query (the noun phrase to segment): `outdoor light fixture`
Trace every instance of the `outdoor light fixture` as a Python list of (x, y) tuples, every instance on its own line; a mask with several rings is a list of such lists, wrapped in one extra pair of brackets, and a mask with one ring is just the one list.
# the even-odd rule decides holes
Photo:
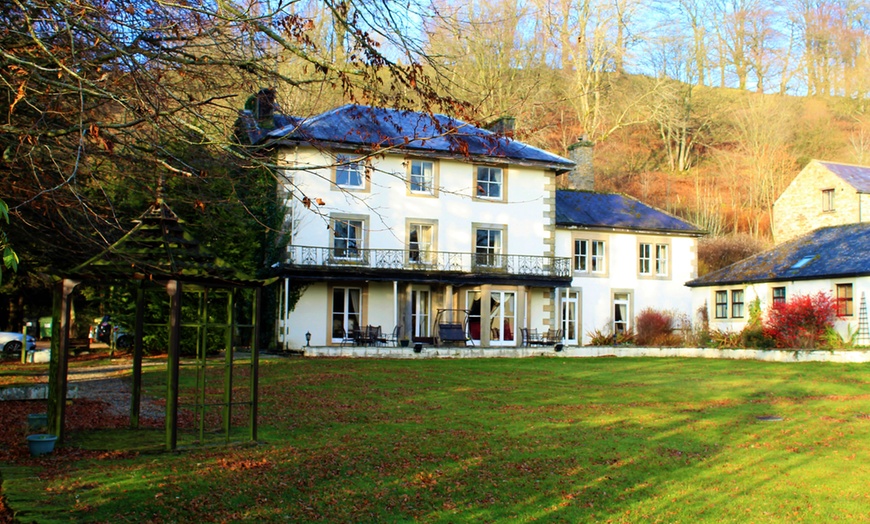
[(309, 330), (305, 335), (306, 343), (306, 347), (310, 347), (311, 334)]

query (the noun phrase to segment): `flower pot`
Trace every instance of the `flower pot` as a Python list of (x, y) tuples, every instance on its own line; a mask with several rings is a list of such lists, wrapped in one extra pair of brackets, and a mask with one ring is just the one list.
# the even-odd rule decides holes
[(57, 440), (57, 436), (49, 434), (35, 434), (27, 436), (28, 445), (31, 455), (35, 457), (51, 453), (55, 446)]
[(400, 341), (401, 347), (408, 347), (410, 342), (410, 341), (406, 339)]
[(28, 422), (28, 430), (46, 430), (48, 426), (47, 414), (43, 413), (39, 413), (35, 414), (28, 414), (27, 418)]

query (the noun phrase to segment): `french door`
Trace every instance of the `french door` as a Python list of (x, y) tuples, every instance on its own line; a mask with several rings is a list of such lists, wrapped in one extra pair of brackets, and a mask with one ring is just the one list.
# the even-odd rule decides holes
[(561, 312), (562, 332), (563, 338), (565, 343), (571, 345), (580, 345), (580, 291), (568, 289), (563, 289), (561, 299)]
[(413, 337), (430, 337), (431, 313), (431, 304), (430, 291), (427, 289), (412, 289), (411, 294), (411, 308), (412, 330)]
[(362, 289), (358, 288), (349, 288), (338, 287), (333, 288), (332, 305), (332, 319), (331, 334), (333, 342), (340, 342), (344, 339), (345, 333), (350, 333), (354, 330), (360, 329), (361, 323), (361, 305)]

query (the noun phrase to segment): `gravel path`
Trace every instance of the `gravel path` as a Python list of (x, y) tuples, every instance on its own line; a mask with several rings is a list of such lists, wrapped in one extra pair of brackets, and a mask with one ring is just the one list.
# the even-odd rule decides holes
[[(109, 404), (111, 415), (128, 415), (130, 411), (132, 371), (132, 365), (109, 365), (84, 368), (70, 369), (68, 373), (68, 382), (77, 387), (79, 398), (84, 398), (103, 401)], [(163, 405), (156, 403), (153, 399), (142, 397), (140, 404), (140, 417), (147, 418), (163, 418), (165, 413)], [(149, 363), (142, 366), (165, 366), (165, 363)]]

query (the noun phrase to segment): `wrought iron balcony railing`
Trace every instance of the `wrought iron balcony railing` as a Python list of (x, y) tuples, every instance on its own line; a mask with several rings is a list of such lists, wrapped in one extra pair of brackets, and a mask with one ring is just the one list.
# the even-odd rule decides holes
[(381, 249), (365, 249), (354, 247), (333, 248), (302, 246), (289, 246), (286, 263), (292, 266), (313, 267), (353, 267), (377, 269), (392, 269), (451, 272), (528, 275), (559, 277), (571, 277), (570, 259), (562, 257), (482, 253), (467, 253), (415, 250)]

